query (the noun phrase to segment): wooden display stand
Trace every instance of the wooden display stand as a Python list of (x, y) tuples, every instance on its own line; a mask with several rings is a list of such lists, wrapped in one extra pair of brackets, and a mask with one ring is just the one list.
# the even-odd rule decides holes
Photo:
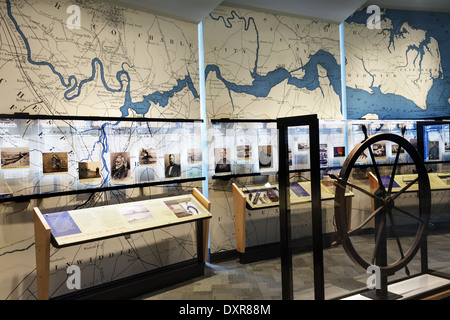
[[(102, 207), (83, 209), (64, 212), (64, 219), (68, 218), (76, 228), (84, 223), (80, 217), (84, 211), (89, 210), (93, 213), (90, 217), (95, 216), (95, 211), (105, 216), (111, 215), (115, 220), (120, 215), (120, 211), (127, 212), (130, 207), (139, 208), (152, 217), (146, 220), (130, 223), (124, 222), (115, 228), (98, 226), (97, 230), (90, 229), (87, 231), (80, 227), (81, 232), (61, 235), (56, 228), (52, 230), (50, 220), (54, 216), (62, 213), (42, 214), (38, 207), (34, 207), (34, 220), (36, 265), (38, 300), (49, 300), (50, 245), (61, 248), (104, 239), (162, 228), (192, 222), (196, 222), (197, 244), (197, 263), (202, 265), (202, 271), (207, 258), (209, 229), (209, 220), (212, 216), (210, 212), (211, 203), (195, 187), (192, 195), (187, 195), (119, 204)], [(188, 202), (197, 209), (197, 213), (190, 215), (176, 215), (174, 211), (168, 207), (167, 202)], [(147, 208), (151, 208), (152, 214)]]
[[(246, 224), (246, 209), (253, 210), (274, 207), (278, 206), (279, 202), (275, 202), (263, 204), (253, 204), (241, 189), (234, 183), (232, 183), (235, 224), (236, 242), (237, 252), (244, 254), (246, 250), (245, 244)], [(291, 190), (291, 203), (292, 205), (308, 203), (311, 202), (311, 196), (296, 196)], [(333, 200), (335, 196), (333, 192), (328, 187), (321, 183), (321, 201), (329, 200)], [(350, 191), (346, 192), (347, 210), (350, 214), (352, 205), (351, 200), (354, 194)], [(297, 183), (304, 189), (309, 192), (310, 190), (310, 182)], [(261, 186), (260, 189), (267, 189), (267, 187)], [(271, 187), (277, 187), (275, 184)]]

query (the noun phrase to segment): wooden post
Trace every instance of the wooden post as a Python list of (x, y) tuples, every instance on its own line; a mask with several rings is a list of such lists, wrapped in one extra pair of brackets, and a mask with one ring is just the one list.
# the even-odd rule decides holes
[(235, 221), (235, 226), (236, 240), (237, 252), (245, 253), (245, 244), (246, 222), (246, 198), (242, 191), (239, 189), (235, 183), (232, 184), (233, 196), (234, 213)]
[[(203, 262), (207, 262), (208, 253), (208, 249), (209, 231), (210, 219), (205, 219), (198, 223), (202, 223), (202, 238), (203, 246), (202, 244), (203, 256)], [(205, 207), (209, 212), (211, 207), (211, 202), (196, 188), (193, 189), (193, 193), (194, 197), (203, 205), (201, 206)]]
[(50, 244), (51, 230), (39, 209), (40, 208), (34, 207), (34, 220), (35, 242), (36, 268), (37, 281), (38, 297), (39, 300), (49, 300), (49, 288), (50, 256)]

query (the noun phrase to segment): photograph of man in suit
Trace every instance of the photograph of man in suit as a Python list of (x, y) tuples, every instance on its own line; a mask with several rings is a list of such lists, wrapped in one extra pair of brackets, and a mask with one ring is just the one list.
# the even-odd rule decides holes
[(227, 148), (215, 148), (215, 158), (216, 164), (215, 169), (215, 173), (222, 173), (231, 172), (231, 164), (229, 160), (227, 158)]
[(111, 153), (111, 183), (119, 183), (128, 182), (130, 179), (130, 157), (128, 152), (121, 152), (117, 153)]
[(176, 155), (179, 160), (179, 154), (166, 154), (165, 157), (165, 165), (166, 163), (165, 176), (167, 178), (171, 178), (180, 177), (181, 175), (181, 170), (180, 165), (175, 162)]

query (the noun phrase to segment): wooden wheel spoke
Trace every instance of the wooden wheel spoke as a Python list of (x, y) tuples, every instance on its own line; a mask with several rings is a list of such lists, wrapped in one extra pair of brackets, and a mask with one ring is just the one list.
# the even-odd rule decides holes
[(404, 187), (399, 191), (392, 196), (393, 201), (394, 200), (398, 197), (405, 192), (413, 185), (419, 180), (419, 177), (416, 178), (410, 182)]
[(393, 208), (402, 213), (422, 223), (427, 223), (426, 221), (418, 217), (417, 217), (410, 213), (394, 205)]
[(383, 183), (382, 182), (381, 176), (378, 169), (378, 165), (377, 164), (372, 150), (370, 146), (367, 148), (369, 149), (369, 153), (371, 157), (373, 165), (373, 168), (375, 172), (375, 174), (377, 178), (379, 186), (384, 193), (386, 193), (386, 190)]
[[(369, 151), (370, 156), (373, 164), (374, 171), (380, 187), (382, 190), (382, 191), (386, 192), (385, 188), (382, 182), (381, 178), (376, 161), (371, 146), (366, 147)], [(362, 130), (365, 136), (365, 139), (368, 139), (368, 134), (367, 129), (365, 125), (363, 125), (362, 128)]]
[[(399, 237), (396, 225), (391, 210), (388, 210), (388, 217), (389, 217), (392, 229), (393, 232), (396, 239), (397, 245), (399, 249), (400, 254), (402, 259), (405, 257)], [(405, 266), (405, 271), (408, 276), (410, 275), (410, 272), (407, 266)]]
[(341, 188), (346, 189), (347, 186), (349, 186), (365, 194), (374, 199), (382, 201), (382, 199), (381, 198), (362, 188), (347, 181), (346, 182), (344, 181), (340, 178), (332, 174), (329, 175), (329, 177), (337, 181), (336, 182), (335, 185), (340, 187)]
[(389, 194), (391, 194), (392, 189), (394, 180), (395, 178), (396, 170), (400, 153), (402, 148), (399, 144), (398, 147), (397, 152), (393, 167), (389, 184), (387, 192)]
[(349, 237), (351, 235), (362, 228), (363, 227), (370, 221), (379, 213), (383, 211), (384, 207), (379, 207), (367, 218), (358, 226), (349, 231), (348, 232)]

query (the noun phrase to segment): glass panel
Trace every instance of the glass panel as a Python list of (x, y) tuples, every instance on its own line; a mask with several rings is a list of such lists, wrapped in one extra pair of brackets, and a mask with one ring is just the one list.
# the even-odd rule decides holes
[(432, 211), (430, 219), (432, 226), (427, 237), (427, 256), (428, 267), (431, 272), (437, 271), (439, 275), (450, 278), (450, 268), (447, 257), (450, 253), (450, 249), (448, 245), (450, 241), (450, 214), (449, 209), (450, 181), (450, 141), (449, 132), (450, 122), (442, 122), (435, 125), (427, 125), (423, 127), (424, 139), (424, 157), (427, 164), (427, 168), (434, 170), (429, 174), (432, 191)]
[[(0, 119), (1, 178), (0, 189), (0, 197), (27, 196), (49, 193), (79, 191), (97, 188), (135, 184), (174, 179), (200, 178), (202, 174), (201, 139), (201, 121), (180, 121), (157, 122), (153, 121), (115, 120), (111, 121), (74, 119)], [(177, 168), (170, 176), (166, 176), (166, 169), (170, 164), (169, 157), (172, 153)]]

